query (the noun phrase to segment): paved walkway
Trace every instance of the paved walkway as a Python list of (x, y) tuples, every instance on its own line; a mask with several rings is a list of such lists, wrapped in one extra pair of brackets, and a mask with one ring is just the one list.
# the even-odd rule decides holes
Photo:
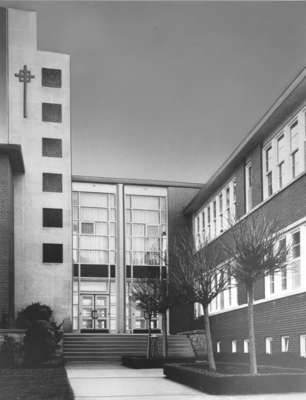
[(66, 368), (69, 379), (75, 395), (75, 400), (156, 400), (244, 400), (248, 399), (257, 400), (305, 400), (305, 393), (298, 393), (279, 395), (267, 395), (219, 396), (207, 395), (191, 388), (171, 381), (164, 377), (162, 369), (152, 369), (136, 370), (127, 368), (117, 364), (68, 364)]

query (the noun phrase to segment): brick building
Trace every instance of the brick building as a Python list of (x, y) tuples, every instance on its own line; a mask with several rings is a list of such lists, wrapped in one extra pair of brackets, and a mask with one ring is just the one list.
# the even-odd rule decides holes
[[(230, 234), (230, 221), (237, 225), (240, 221), (260, 214), (279, 222), (282, 235), (290, 249), (285, 267), (280, 271), (262, 278), (256, 283), (255, 298), (255, 327), (258, 353), (284, 352), (289, 351), (306, 356), (306, 209), (305, 201), (306, 189), (305, 141), (306, 135), (306, 70), (304, 69), (275, 102), (263, 117), (184, 210), (192, 219), (196, 246), (199, 250), (204, 239), (216, 246)], [(235, 285), (217, 296), (210, 306), (210, 311), (215, 350), (219, 352), (248, 352), (247, 314), (246, 305), (247, 301), (246, 294), (242, 287)], [(197, 316), (201, 314), (200, 306), (196, 306)]]

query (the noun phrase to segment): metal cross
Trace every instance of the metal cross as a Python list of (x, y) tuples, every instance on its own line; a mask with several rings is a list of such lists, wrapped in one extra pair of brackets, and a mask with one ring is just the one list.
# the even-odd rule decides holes
[(33, 75), (31, 75), (31, 71), (27, 70), (27, 66), (25, 64), (23, 68), (24, 69), (19, 70), (19, 73), (15, 73), (15, 77), (17, 77), (19, 78), (19, 82), (22, 82), (23, 84), (23, 110), (24, 118), (27, 118), (27, 110), (26, 106), (27, 94), (27, 84), (31, 82), (31, 78), (32, 79), (36, 77)]

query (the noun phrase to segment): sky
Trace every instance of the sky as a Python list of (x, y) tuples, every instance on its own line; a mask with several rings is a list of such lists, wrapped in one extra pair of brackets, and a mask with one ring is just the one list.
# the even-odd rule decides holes
[(71, 121), (73, 174), (107, 177), (156, 179), (204, 183), (219, 167), (286, 87), (306, 64), (306, 2), (145, 2), (5, 1), (0, 1), (0, 5), (38, 11), (38, 45), (40, 50), (68, 53), (71, 57)]

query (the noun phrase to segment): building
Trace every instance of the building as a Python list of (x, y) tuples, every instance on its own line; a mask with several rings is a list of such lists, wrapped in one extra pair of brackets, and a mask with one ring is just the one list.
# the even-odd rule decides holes
[[(2, 326), (12, 326), (17, 313), (22, 308), (36, 301), (49, 305), (53, 309), (56, 320), (64, 322), (64, 329), (68, 331), (124, 333), (143, 332), (147, 327), (142, 313), (131, 300), (130, 287), (135, 277), (165, 276), (168, 267), (165, 258), (169, 232), (185, 221), (182, 210), (197, 192), (201, 185), (169, 182), (106, 179), (71, 176), (69, 55), (37, 51), (36, 12), (0, 8), (0, 188), (0, 319)], [(158, 331), (161, 325), (157, 316), (153, 322), (153, 328)]]
[[(231, 228), (229, 221), (235, 224), (252, 216), (261, 215), (278, 220), (283, 237), (290, 249), (286, 264), (281, 271), (262, 278), (256, 283), (255, 296), (255, 328), (258, 353), (291, 352), (306, 356), (306, 205), (305, 201), (306, 189), (306, 149), (305, 145), (306, 131), (306, 69), (304, 69), (286, 89), (246, 137), (185, 209), (185, 213), (192, 219), (196, 248), (200, 249), (204, 239), (216, 245), (229, 234)], [(236, 285), (220, 293), (210, 306), (210, 312), (215, 352), (239, 353), (248, 352), (248, 337), (246, 305), (247, 301), (245, 289)], [(201, 314), (200, 306), (196, 306), (197, 316)]]
[[(148, 327), (144, 315), (131, 298), (131, 286), (134, 278), (165, 277), (169, 268), (175, 268), (167, 258), (167, 249), (176, 232), (187, 225), (192, 225), (196, 249), (200, 250), (205, 239), (215, 244), (231, 232), (229, 221), (236, 223), (253, 215), (263, 214), (279, 220), (284, 238), (292, 249), (283, 270), (257, 281), (255, 297), (255, 326), (258, 352), (291, 351), (306, 356), (306, 158), (306, 68), (292, 82), (225, 162), (205, 185), (175, 182), (71, 176), (69, 55), (37, 51), (36, 12), (0, 8), (0, 319), (2, 327), (12, 327), (18, 310), (36, 301), (47, 304), (53, 309), (57, 321), (64, 321), (65, 331), (117, 333), (143, 333)], [(210, 311), (215, 350), (219, 352), (247, 352), (246, 295), (244, 289), (234, 285), (219, 295), (210, 306)], [(173, 333), (202, 327), (190, 308), (171, 310), (169, 331)], [(151, 326), (157, 333), (161, 327), (160, 318), (156, 315)], [(200, 316), (201, 308), (195, 305), (196, 317)]]

